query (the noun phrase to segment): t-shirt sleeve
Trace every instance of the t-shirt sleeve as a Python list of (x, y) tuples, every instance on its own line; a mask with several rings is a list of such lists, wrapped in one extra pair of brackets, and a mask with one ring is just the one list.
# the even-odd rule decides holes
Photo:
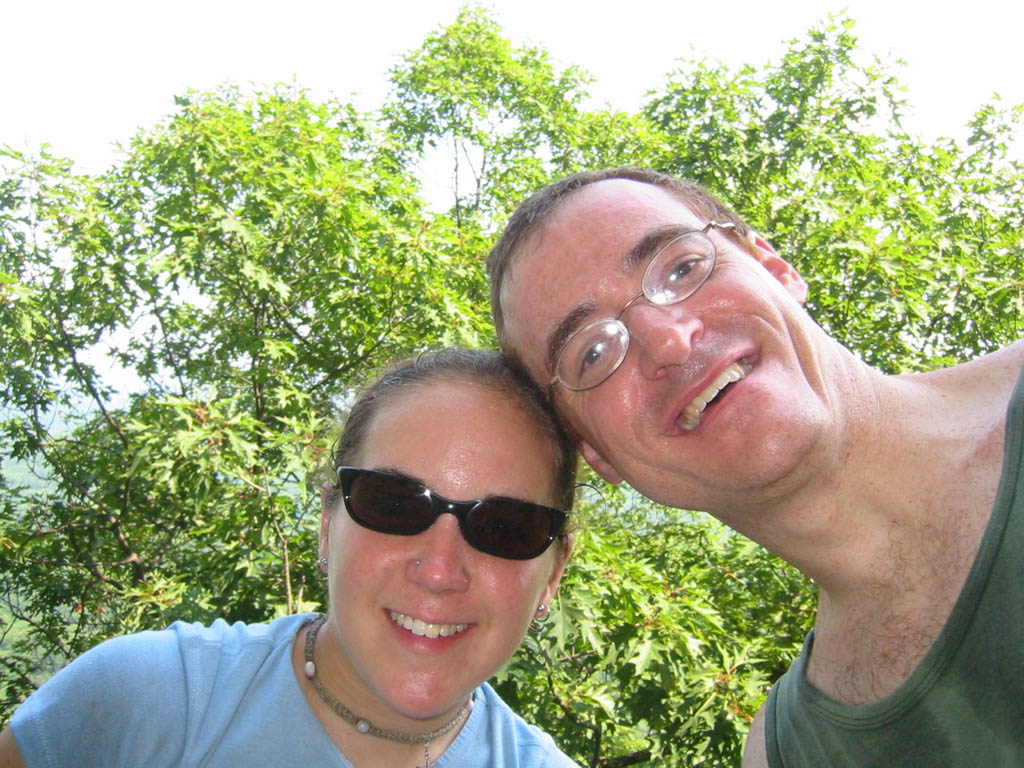
[(178, 765), (182, 756), (186, 732), (186, 698), (182, 656), (174, 632), (142, 632), (106, 641), (80, 656), (43, 685), (16, 711), (10, 725), (28, 768), (55, 768), (69, 766), (146, 766), (150, 768)]

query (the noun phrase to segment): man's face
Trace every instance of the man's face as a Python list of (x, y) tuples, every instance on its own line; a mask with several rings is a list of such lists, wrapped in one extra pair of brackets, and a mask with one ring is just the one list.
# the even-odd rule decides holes
[[(786, 490), (805, 461), (812, 456), (831, 417), (818, 354), (824, 335), (799, 307), (807, 288), (797, 273), (762, 242), (747, 244), (714, 228), (709, 233), (718, 250), (717, 267), (700, 289), (681, 303), (659, 308), (641, 299), (621, 316), (630, 333), (629, 347), (623, 363), (607, 380), (591, 390), (574, 392), (557, 383), (551, 389), (556, 403), (581, 437), (584, 457), (609, 480), (626, 479), (638, 490), (663, 504), (723, 512)], [(639, 244), (661, 230), (701, 229), (706, 225), (684, 204), (659, 187), (622, 179), (594, 183), (573, 194), (523, 246), (501, 290), (508, 344), (519, 353), (532, 377), (544, 388), (551, 382), (556, 341), (592, 321), (614, 316), (638, 293), (646, 262), (629, 258)], [(724, 387), (726, 379), (742, 378)]]

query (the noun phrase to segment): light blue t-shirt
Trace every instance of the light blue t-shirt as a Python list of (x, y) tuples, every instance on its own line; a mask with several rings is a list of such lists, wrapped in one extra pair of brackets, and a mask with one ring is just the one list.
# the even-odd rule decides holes
[[(16, 712), (10, 725), (28, 768), (107, 767), (154, 768), (185, 766), (236, 768), (243, 766), (351, 766), (335, 746), (309, 708), (293, 672), (291, 656), (295, 634), (310, 615), (288, 616), (265, 625), (228, 624), (218, 619), (211, 627), (178, 622), (162, 632), (144, 632), (107, 641), (82, 655), (35, 692)], [(486, 682), (476, 690), (474, 708), (457, 737), (436, 763), (439, 768), (507, 766), (514, 768), (572, 768), (576, 765), (556, 747), (551, 737), (514, 714)]]

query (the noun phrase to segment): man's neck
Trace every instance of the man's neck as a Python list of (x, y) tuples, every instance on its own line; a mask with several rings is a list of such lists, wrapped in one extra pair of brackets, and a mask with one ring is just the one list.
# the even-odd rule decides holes
[(1017, 345), (972, 363), (933, 373), (871, 379), (871, 389), (862, 388), (846, 405), (851, 426), (842, 459), (822, 482), (801, 489), (764, 517), (767, 545), (813, 578), (821, 588), (815, 647), (807, 675), (819, 688), (838, 699), (858, 704), (880, 698), (903, 682), (938, 635), (966, 579), (990, 514), (1001, 470), (1005, 409), (1024, 358), (1024, 345)]

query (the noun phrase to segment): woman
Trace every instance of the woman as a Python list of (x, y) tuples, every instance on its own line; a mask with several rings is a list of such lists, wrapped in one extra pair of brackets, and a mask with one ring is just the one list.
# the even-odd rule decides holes
[(397, 366), (358, 397), (331, 459), (338, 476), (324, 488), (319, 550), (328, 588), (328, 616), (289, 616), (264, 625), (175, 625), (162, 632), (146, 632), (106, 642), (76, 660), (23, 704), (0, 739), (0, 765), (158, 766), (333, 765), (364, 767), (573, 766), (547, 735), (515, 716), (485, 682), (511, 657), (533, 619), (546, 615), (573, 545), (562, 510), (570, 509), (576, 461), (573, 446), (552, 420), (535, 391), (493, 352), (446, 350)]

